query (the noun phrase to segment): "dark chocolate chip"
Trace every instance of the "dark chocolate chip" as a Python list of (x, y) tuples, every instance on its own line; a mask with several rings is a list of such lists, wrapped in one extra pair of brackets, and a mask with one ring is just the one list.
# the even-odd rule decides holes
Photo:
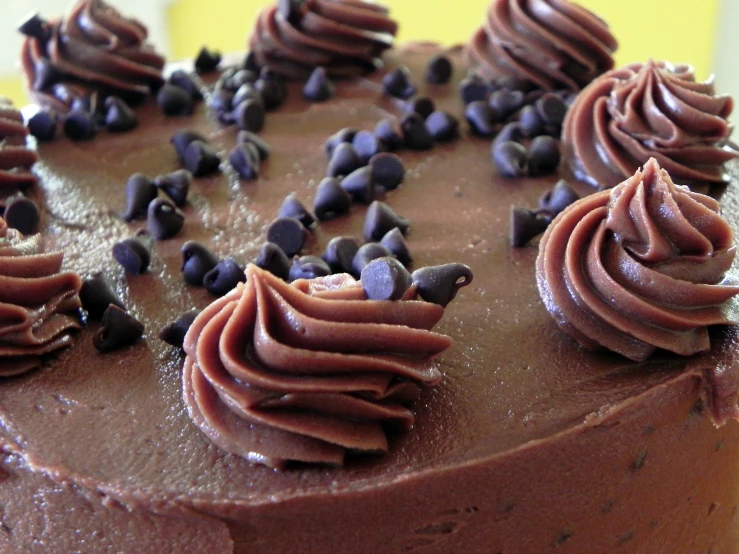
[(82, 96), (75, 96), (72, 101), (70, 109), (75, 110), (83, 111), (91, 114), (95, 112), (94, 99), (97, 99), (97, 95), (92, 96), (94, 95), (90, 95)]
[(420, 268), (412, 273), (412, 281), (417, 287), (418, 294), (423, 300), (446, 307), (455, 297), (459, 289), (470, 284), (473, 279), (473, 273), (469, 267), (460, 263), (451, 263), (442, 265)]
[(411, 275), (406, 269), (401, 262), (391, 257), (384, 257), (373, 260), (364, 267), (361, 272), (361, 283), (368, 300), (380, 301), (397, 300), (401, 299), (412, 283)]
[(303, 97), (312, 102), (323, 102), (328, 100), (334, 96), (335, 92), (335, 86), (327, 76), (325, 68), (321, 67), (316, 67), (306, 82), (303, 88)]
[(528, 153), (528, 167), (530, 176), (536, 176), (549, 174), (555, 171), (559, 164), (561, 155), (559, 141), (549, 136), (536, 136), (529, 146)]
[(233, 101), (235, 97), (233, 92), (225, 89), (218, 89), (211, 94), (208, 100), (208, 107), (216, 116), (220, 121), (226, 124), (231, 124), (233, 119), (231, 113), (233, 105)]
[(259, 103), (264, 107), (264, 101), (261, 94), (252, 83), (245, 83), (237, 90), (230, 103), (232, 108), (235, 108), (244, 102), (251, 100)]
[(581, 198), (570, 185), (566, 180), (559, 180), (551, 190), (544, 193), (539, 200), (539, 207), (553, 212), (557, 214), (561, 212), (570, 205)]
[(278, 212), (278, 217), (287, 217), (294, 218), (300, 221), (307, 230), (315, 223), (315, 218), (307, 209), (302, 202), (298, 198), (294, 192), (287, 195), (282, 204)]
[(284, 102), (287, 96), (287, 89), (285, 85), (281, 80), (273, 79), (266, 79), (262, 77), (255, 82), (256, 89), (261, 93), (264, 103), (265, 108), (268, 110), (276, 109)]
[(371, 242), (364, 245), (358, 249), (352, 261), (353, 275), (359, 277), (366, 266), (372, 261), (379, 258), (392, 257), (393, 255), (387, 248), (379, 243)]
[(359, 203), (368, 204), (374, 200), (375, 196), (375, 185), (371, 168), (366, 166), (354, 171), (342, 179), (340, 183), (342, 188), (351, 196), (354, 201)]
[(32, 235), (38, 233), (41, 218), (39, 209), (36, 203), (32, 200), (22, 195), (19, 195), (8, 198), (3, 216), (6, 222), (9, 227), (17, 230), (24, 235)]
[(526, 138), (532, 138), (541, 135), (544, 129), (544, 124), (537, 110), (534, 106), (529, 105), (522, 108), (518, 120), (520, 128)]
[(258, 63), (256, 55), (254, 52), (250, 51), (246, 55), (242, 66), (244, 70), (257, 73), (258, 74), (260, 70), (260, 67)]
[(158, 198), (151, 202), (148, 207), (147, 214), (147, 229), (152, 236), (157, 240), (166, 240), (175, 236), (182, 228), (184, 224), (184, 215), (170, 201)]
[(237, 143), (249, 143), (254, 145), (258, 152), (260, 160), (266, 160), (269, 156), (271, 150), (268, 144), (256, 134), (248, 131), (240, 131), (237, 136)]
[(203, 286), (203, 277), (218, 264), (219, 259), (211, 250), (204, 245), (195, 241), (187, 241), (183, 245), (181, 249), (182, 260), (181, 269), (185, 282), (190, 285), (195, 286)]
[(194, 63), (195, 71), (199, 73), (206, 73), (215, 71), (221, 62), (222, 56), (220, 52), (209, 50), (207, 47), (203, 46), (196, 57)]
[(126, 183), (126, 209), (122, 217), (126, 221), (130, 221), (145, 216), (149, 205), (153, 200), (157, 198), (157, 188), (153, 181), (141, 173), (135, 173), (129, 177)]
[(191, 95), (186, 91), (176, 86), (169, 84), (164, 84), (157, 94), (157, 103), (161, 111), (168, 116), (188, 116), (192, 114), (194, 109), (194, 104)]
[(439, 85), (448, 83), (453, 73), (453, 66), (451, 61), (445, 54), (435, 54), (429, 61), (426, 66), (426, 78), (429, 83)]
[(364, 235), (367, 240), (381, 240), (388, 232), (394, 228), (398, 228), (402, 234), (406, 233), (410, 226), (408, 220), (398, 215), (385, 203), (378, 201), (374, 201), (367, 210), (364, 223)]
[(316, 189), (313, 206), (313, 211), (317, 218), (322, 221), (328, 220), (349, 212), (351, 203), (351, 197), (342, 188), (337, 178), (327, 177), (322, 180)]
[(105, 101), (106, 114), (105, 115), (105, 125), (109, 132), (124, 132), (129, 131), (137, 126), (137, 118), (133, 109), (125, 102), (121, 99), (115, 96), (108, 96)]
[(399, 228), (396, 227), (387, 232), (380, 241), (380, 244), (386, 247), (403, 265), (408, 266), (413, 261), (409, 250), (403, 235)]
[(48, 58), (41, 58), (34, 63), (34, 77), (33, 90), (45, 90), (49, 88), (60, 81), (64, 78), (64, 73), (54, 65), (52, 63)]
[(382, 140), (376, 137), (375, 134), (369, 131), (364, 130), (359, 132), (353, 137), (352, 144), (359, 157), (365, 165), (374, 155), (375, 155), (386, 150), (385, 145)]
[(31, 135), (42, 141), (52, 141), (56, 136), (59, 119), (58, 114), (50, 108), (42, 108), (27, 120), (27, 126)]
[(392, 190), (396, 188), (403, 182), (405, 175), (405, 168), (401, 158), (392, 153), (379, 153), (371, 158), (369, 162), (369, 167), (372, 173), (372, 182), (386, 190)]
[(215, 150), (208, 144), (200, 140), (193, 140), (187, 147), (184, 153), (183, 159), (183, 163), (188, 170), (196, 177), (203, 176), (213, 173), (219, 170), (221, 160)]
[(289, 272), (289, 281), (294, 281), (300, 279), (311, 279), (328, 276), (332, 273), (328, 264), (322, 258), (315, 256), (303, 256), (294, 260)]
[[(247, 84), (253, 86), (259, 76), (258, 72), (248, 71), (250, 70), (242, 69), (236, 71), (231, 75), (228, 78), (226, 85), (229, 90), (236, 91), (237, 95), (239, 90)], [(261, 92), (260, 95), (261, 100)]]
[(65, 115), (63, 126), (65, 135), (72, 140), (77, 141), (82, 141), (91, 140), (97, 133), (97, 127), (95, 121), (94, 116), (85, 111), (77, 110), (72, 110)]
[(327, 245), (322, 257), (330, 267), (333, 273), (352, 273), (353, 269), (353, 261), (359, 248), (358, 242), (355, 238), (346, 236), (339, 236), (331, 239)]
[(404, 141), (402, 130), (396, 119), (386, 118), (378, 122), (374, 130), (374, 134), (378, 139), (382, 141), (388, 151), (394, 151), (402, 147)]
[(253, 99), (242, 101), (235, 109), (233, 115), (234, 122), (240, 130), (244, 130), (254, 132), (260, 132), (264, 126), (266, 115), (266, 111), (264, 106), (260, 101)]
[(134, 237), (125, 239), (114, 244), (112, 251), (113, 258), (122, 266), (127, 273), (138, 275), (145, 273), (149, 268), (151, 257), (152, 240), (148, 233), (141, 233)]
[(299, 253), (305, 243), (307, 236), (307, 232), (300, 220), (290, 217), (281, 217), (274, 220), (268, 227), (266, 233), (266, 239), (280, 247), (287, 256), (291, 257)]
[(180, 160), (184, 161), (186, 149), (192, 142), (197, 141), (208, 142), (204, 136), (198, 132), (185, 130), (186, 131), (180, 131), (176, 133), (171, 137), (170, 142), (173, 146)]
[(497, 173), (504, 177), (511, 178), (520, 178), (526, 174), (527, 156), (527, 151), (525, 147), (519, 143), (514, 141), (505, 141), (501, 142), (494, 142), (492, 149), (492, 160)]
[(328, 165), (327, 172), (327, 177), (338, 177), (348, 175), (357, 169), (363, 166), (364, 164), (352, 144), (346, 143), (339, 143), (334, 150)]
[(407, 148), (414, 150), (428, 150), (432, 148), (434, 143), (432, 136), (426, 128), (424, 120), (417, 113), (411, 113), (403, 116), (400, 122), (400, 126), (403, 134), (403, 145)]
[(353, 139), (359, 130), (355, 128), (343, 128), (326, 140), (324, 147), (326, 155), (330, 160), (336, 148), (336, 147), (343, 143), (352, 143)]
[(204, 98), (199, 85), (193, 78), (191, 74), (182, 70), (176, 70), (169, 77), (168, 82), (172, 85), (178, 87), (188, 93), (191, 97), (193, 101), (199, 101)]
[(417, 113), (424, 121), (436, 109), (434, 101), (430, 98), (426, 96), (417, 96), (406, 102), (403, 109), (405, 113)]
[(520, 109), (524, 104), (524, 94), (519, 90), (513, 90), (503, 89), (497, 91), (492, 94), (489, 100), (489, 104), (492, 109), (501, 115), (501, 119), (506, 119)]
[(425, 122), (426, 128), (436, 142), (445, 142), (455, 139), (459, 133), (459, 122), (457, 118), (447, 112), (441, 111), (436, 111), (429, 115)]
[(524, 139), (524, 135), (520, 125), (518, 122), (512, 122), (505, 125), (495, 137), (493, 147), (497, 144), (509, 141), (519, 142)]
[(555, 126), (561, 126), (567, 111), (567, 106), (562, 98), (558, 95), (554, 93), (546, 93), (536, 101), (535, 106), (539, 114), (545, 123)]
[(512, 206), (510, 214), (510, 241), (512, 247), (522, 247), (529, 243), (529, 241), (546, 230), (553, 218), (554, 214), (549, 210), (530, 210), (522, 207)]
[(497, 129), (497, 125), (501, 120), (500, 114), (496, 111), (485, 101), (473, 101), (466, 106), (465, 111), (465, 117), (470, 126), (471, 130), (475, 135), (485, 137), (493, 137), (496, 133)]
[(200, 313), (200, 310), (191, 310), (182, 314), (175, 320), (163, 328), (159, 335), (160, 339), (169, 344), (178, 348), (182, 348), (184, 344), (184, 339), (192, 324)]
[(279, 246), (270, 242), (266, 242), (262, 247), (255, 261), (255, 265), (271, 273), (281, 279), (288, 280), (291, 265), (291, 261)]
[(382, 83), (385, 94), (391, 96), (403, 99), (409, 98), (415, 94), (416, 90), (415, 86), (410, 81), (410, 73), (407, 67), (401, 66), (388, 72), (383, 78)]
[(491, 91), (490, 85), (477, 75), (472, 75), (461, 81), (459, 88), (461, 97), (464, 104), (466, 105), (477, 101), (486, 102), (490, 95)]
[(203, 277), (203, 286), (214, 296), (221, 297), (227, 294), (232, 290), (240, 283), (246, 282), (246, 275), (243, 267), (238, 264), (234, 259), (229, 257), (222, 260), (210, 271)]
[(28, 37), (34, 38), (42, 42), (46, 42), (50, 38), (51, 34), (48, 23), (37, 13), (31, 13), (23, 20), (22, 20), (18, 27), (19, 32)]
[(182, 168), (168, 174), (156, 177), (154, 181), (155, 186), (162, 190), (172, 201), (177, 207), (181, 207), (185, 206), (187, 199), (191, 182), (193, 177), (191, 172)]
[(243, 178), (247, 180), (253, 180), (258, 178), (260, 174), (260, 157), (257, 149), (252, 143), (242, 143), (236, 145), (229, 154), (229, 161), (238, 174)]
[(124, 305), (113, 290), (109, 283), (102, 274), (97, 274), (84, 280), (80, 292), (80, 298), (83, 309), (87, 311), (90, 317), (94, 319), (100, 319), (106, 310), (111, 305), (115, 305), (122, 309), (126, 309)]
[(102, 352), (110, 352), (132, 344), (142, 337), (144, 332), (144, 325), (132, 316), (118, 306), (110, 305), (105, 311), (102, 318), (102, 326), (93, 337), (93, 344), (96, 349)]

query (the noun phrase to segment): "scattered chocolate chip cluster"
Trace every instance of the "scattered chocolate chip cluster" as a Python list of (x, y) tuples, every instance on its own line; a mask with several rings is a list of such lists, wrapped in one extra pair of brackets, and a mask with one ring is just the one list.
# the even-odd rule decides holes
[(167, 116), (187, 116), (192, 115), (196, 104), (204, 99), (202, 90), (204, 85), (198, 78), (183, 70), (176, 70), (170, 76), (167, 81), (159, 90), (157, 94), (157, 104), (163, 114)]
[(511, 206), (510, 242), (512, 247), (522, 247), (526, 245), (534, 238), (544, 232), (556, 216), (581, 197), (576, 192), (565, 180), (559, 180), (552, 189), (546, 192), (539, 198), (538, 207), (532, 210), (523, 207)]

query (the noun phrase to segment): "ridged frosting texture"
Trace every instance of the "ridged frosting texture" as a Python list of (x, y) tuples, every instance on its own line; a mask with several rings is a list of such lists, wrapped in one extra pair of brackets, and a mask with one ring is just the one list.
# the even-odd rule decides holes
[(537, 283), (545, 306), (560, 326), (582, 345), (592, 349), (605, 348), (640, 362), (660, 348), (686, 357), (710, 349), (707, 326), (739, 323), (735, 297), (739, 288), (723, 281), (736, 255), (731, 228), (719, 214), (719, 204), (711, 198), (674, 184), (667, 172), (652, 158), (641, 170), (617, 187), (579, 200), (556, 218), (543, 237), (537, 262)]
[(37, 177), (31, 172), (31, 168), (38, 159), (37, 153), (26, 146), (26, 138), (29, 134), (20, 112), (14, 108), (11, 102), (6, 98), (0, 96), (0, 194), (14, 191), (20, 187), (32, 184), (37, 181)]
[(441, 306), (417, 300), (387, 301), (368, 301), (360, 284), (347, 275), (296, 282), (291, 285), (252, 265), (247, 267), (247, 282), (205, 309), (193, 323), (185, 339), (186, 360), (183, 375), (183, 394), (191, 418), (218, 447), (252, 461), (281, 469), (289, 462), (342, 465), (347, 452), (382, 453), (389, 450), (385, 427), (411, 428), (415, 418), (407, 406), (418, 398), (420, 384), (434, 385), (442, 377), (431, 359), (452, 345), (448, 337), (429, 331), (444, 314)]
[(77, 274), (61, 271), (63, 252), (42, 253), (40, 235), (24, 238), (17, 231), (8, 228), (4, 220), (0, 217), (0, 376), (14, 375), (33, 369), (41, 364), (43, 356), (71, 345), (71, 331), (80, 327), (78, 313), (81, 306), (79, 294), (82, 282)]
[[(370, 73), (382, 65), (381, 54), (392, 45), (398, 29), (397, 23), (389, 18), (389, 9), (378, 4), (357, 0), (306, 0), (302, 2), (278, 2), (263, 9), (258, 16), (255, 26), (249, 40), (249, 46), (261, 66), (267, 66), (276, 72), (292, 79), (304, 79), (318, 66), (324, 67), (330, 76), (358, 76)], [(293, 5), (289, 11), (283, 7), (289, 4)]]
[(595, 15), (582, 7), (566, 0), (494, 0), (488, 10), (485, 22), (473, 36), (468, 46), (468, 53), (472, 66), (477, 73), (486, 78), (511, 77), (527, 81), (539, 88), (550, 90), (565, 89), (577, 92), (598, 76), (612, 68), (614, 64), (612, 56), (617, 47), (617, 41), (610, 32), (606, 23)]
[(595, 81), (578, 96), (568, 112), (563, 127), (563, 149), (569, 164), (578, 177), (602, 188), (615, 186), (653, 157), (668, 171), (675, 182), (692, 186), (729, 180), (723, 164), (739, 154), (728, 142), (732, 129), (728, 119), (733, 109), (731, 96), (716, 94), (712, 80), (697, 83), (691, 67), (651, 61), (645, 64), (634, 64), (609, 72)]
[(124, 17), (115, 9), (102, 0), (80, 0), (73, 5), (64, 18), (48, 22), (48, 41), (26, 36), (22, 47), (21, 60), (28, 87), (39, 103), (51, 105), (62, 111), (68, 108), (75, 98), (88, 96), (94, 91), (120, 96), (129, 102), (144, 98), (163, 83), (162, 72), (165, 61), (146, 40), (148, 35), (146, 27), (134, 19)]

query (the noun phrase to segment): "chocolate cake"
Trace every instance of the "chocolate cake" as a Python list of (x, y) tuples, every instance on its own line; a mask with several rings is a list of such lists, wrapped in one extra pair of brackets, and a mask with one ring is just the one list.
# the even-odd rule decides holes
[[(208, 289), (186, 283), (204, 280), (199, 269), (182, 270), (182, 245), (193, 240), (240, 267), (261, 259), (266, 236), (287, 197), (308, 206), (329, 189), (324, 142), (343, 128), (373, 131), (386, 117), (402, 119), (406, 103), (382, 92), (386, 75), (400, 76), (435, 103), (435, 113), (463, 114), (458, 84), (468, 76), (463, 48), (444, 49), (432, 44), (409, 44), (384, 51), (383, 70), (335, 82), (334, 97), (319, 103), (303, 98), (303, 81), (289, 82), (285, 103), (268, 113), (259, 139), (230, 156), (242, 138), (236, 126), (222, 123), (210, 89), (191, 117), (167, 117), (151, 98), (136, 110), (139, 126), (126, 133), (100, 133), (91, 141), (56, 140), (37, 144), (40, 160), (32, 168), (40, 183), (23, 190), (40, 205), (44, 251), (64, 252), (63, 269), (88, 279), (102, 272), (129, 317), (144, 324), (144, 336), (108, 353), (95, 348), (95, 338), (112, 332), (90, 311), (85, 325), (69, 334), (73, 345), (44, 357), (41, 367), (0, 382), (0, 439), (3, 463), (0, 484), (0, 548), (5, 552), (391, 553), (604, 552), (735, 552), (739, 541), (738, 330), (727, 325), (708, 328), (709, 346), (685, 357), (659, 349), (634, 361), (620, 354), (582, 347), (560, 329), (537, 292), (537, 243), (514, 249), (509, 236), (511, 206), (534, 208), (561, 176), (580, 197), (595, 193), (593, 186), (574, 180), (564, 164), (559, 174), (511, 179), (497, 174), (490, 160), (490, 140), (459, 130), (458, 140), (432, 142), (430, 149), (401, 148), (397, 153), (406, 169), (402, 184), (382, 190), (378, 198), (410, 225), (404, 240), (412, 257), (411, 270), (455, 262), (470, 267), (475, 279), (447, 305), (434, 331), (452, 338), (453, 346), (432, 360), (434, 387), (422, 387), (411, 407), (413, 428), (388, 429), (386, 453), (350, 453), (329, 465), (312, 463), (274, 464), (215, 442), (182, 391), (192, 367), (195, 331), (185, 339), (187, 354), (159, 338), (160, 331), (185, 313), (221, 304)], [(187, 182), (187, 201), (179, 204), (184, 224), (172, 237), (145, 245), (149, 269), (136, 275), (113, 260), (113, 247), (153, 224), (130, 208), (125, 186), (131, 175), (164, 176), (206, 158), (210, 151), (220, 155), (221, 169)], [(335, 237), (364, 237), (367, 208), (353, 187), (352, 204), (321, 204), (320, 218), (303, 237), (302, 256), (320, 255)], [(735, 232), (739, 226), (735, 167), (727, 166), (733, 177), (721, 200), (721, 213)], [(443, 53), (454, 69), (448, 84), (427, 84), (427, 63)], [(272, 283), (294, 288), (249, 266), (250, 280), (229, 294)], [(183, 130), (190, 131), (186, 156), (179, 157), (170, 139)], [(379, 52), (374, 44), (362, 63), (360, 74), (378, 65)], [(314, 14), (331, 5), (358, 4), (307, 1)], [(268, 18), (270, 11), (259, 21), (264, 33), (272, 28)], [(175, 186), (170, 176), (156, 181)], [(244, 165), (256, 171), (247, 180)]]

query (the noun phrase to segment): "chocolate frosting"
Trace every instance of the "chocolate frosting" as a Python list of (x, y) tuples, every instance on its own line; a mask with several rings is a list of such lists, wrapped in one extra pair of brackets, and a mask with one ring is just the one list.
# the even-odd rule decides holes
[(65, 17), (47, 23), (48, 41), (33, 37), (27, 37), (22, 45), (21, 60), (28, 88), (39, 103), (51, 106), (65, 112), (76, 98), (86, 97), (96, 90), (120, 96), (128, 101), (135, 101), (144, 98), (163, 83), (162, 72), (164, 60), (146, 40), (148, 33), (146, 27), (136, 20), (124, 17), (115, 9), (102, 0), (80, 0), (73, 6)]
[(596, 77), (611, 69), (614, 64), (612, 56), (618, 45), (605, 22), (592, 13), (582, 7), (564, 0), (494, 0), (490, 5), (485, 23), (473, 36), (467, 48), (472, 67), (484, 78), (511, 77), (527, 81), (544, 90), (566, 89), (579, 91)]
[(739, 323), (736, 303), (730, 300), (739, 293), (739, 287), (722, 282), (736, 255), (731, 228), (718, 213), (718, 204), (714, 199), (675, 185), (668, 174), (653, 158), (642, 169), (616, 188), (581, 199), (558, 216), (543, 237), (537, 262), (537, 282), (544, 304), (560, 326), (586, 348), (606, 348), (636, 361), (644, 360), (659, 348), (687, 356), (711, 349), (706, 326)]
[(444, 315), (442, 306), (421, 301), (368, 301), (360, 284), (347, 274), (288, 284), (251, 264), (247, 269), (247, 283), (208, 307), (193, 323), (185, 339), (186, 360), (183, 375), (183, 393), (191, 418), (210, 439), (223, 449), (258, 463), (280, 468), (289, 461), (342, 465), (346, 451), (380, 453), (389, 450), (383, 425), (392, 424), (408, 429), (413, 425), (414, 416), (406, 406), (418, 397), (419, 384), (436, 384), (442, 375), (429, 360), (451, 346), (450, 338), (429, 331)]
[(696, 83), (692, 68), (688, 66), (674, 66), (666, 62), (649, 61), (645, 64), (633, 64), (608, 72), (582, 91), (568, 112), (563, 127), (563, 147), (566, 159), (578, 177), (596, 186), (611, 187), (621, 182), (652, 157), (680, 184), (696, 185), (729, 180), (724, 165), (726, 161), (737, 157), (739, 153), (728, 141), (732, 129), (727, 120), (733, 109), (733, 101), (729, 95), (716, 95), (712, 80)]
[(397, 23), (389, 18), (389, 9), (383, 6), (359, 0), (306, 0), (298, 3), (293, 2), (288, 14), (280, 2), (263, 9), (258, 16), (255, 27), (249, 41), (249, 46), (260, 66), (267, 66), (276, 72), (292, 79), (306, 79), (317, 66), (324, 67), (330, 76), (339, 77), (358, 76), (370, 73), (382, 65), (380, 54), (392, 46), (398, 27)]
[(37, 177), (30, 170), (38, 158), (37, 153), (26, 146), (26, 138), (29, 133), (25, 126), (20, 112), (14, 108), (11, 102), (6, 98), (0, 97), (0, 195), (14, 192), (20, 187), (37, 182)]

